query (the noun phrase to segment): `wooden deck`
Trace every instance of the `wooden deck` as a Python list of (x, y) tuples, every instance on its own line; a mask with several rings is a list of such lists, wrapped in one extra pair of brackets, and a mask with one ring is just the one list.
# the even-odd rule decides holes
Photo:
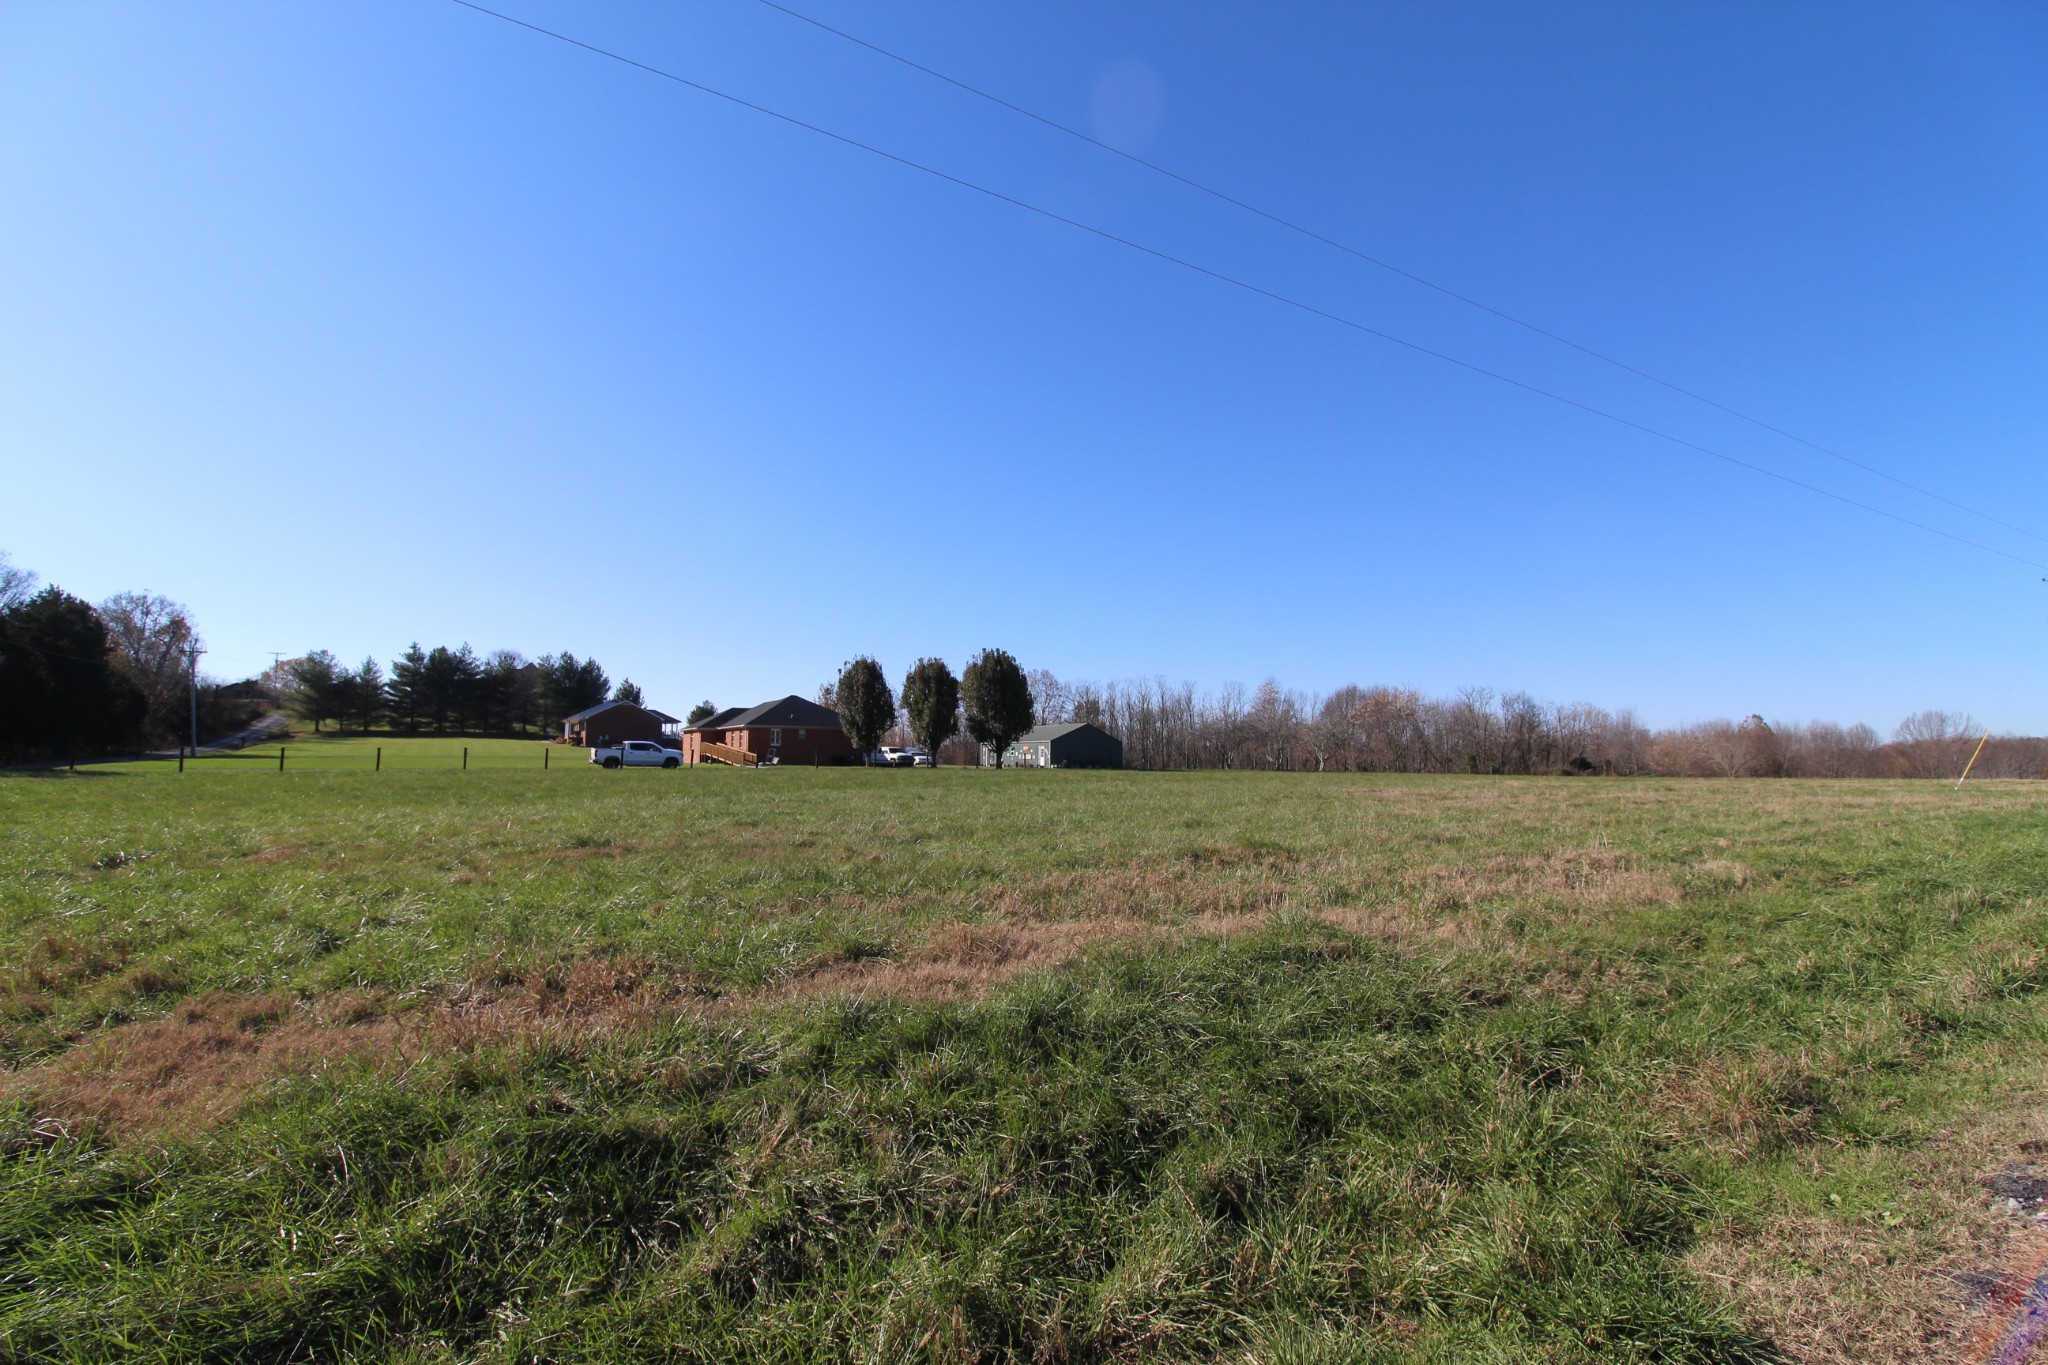
[(759, 762), (758, 756), (748, 750), (741, 749), (720, 743), (702, 742), (699, 746), (699, 760), (734, 766), (756, 766)]

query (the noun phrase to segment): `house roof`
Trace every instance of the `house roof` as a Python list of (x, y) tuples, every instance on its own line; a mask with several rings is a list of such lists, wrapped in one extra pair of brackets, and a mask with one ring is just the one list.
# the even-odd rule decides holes
[(1032, 742), (1047, 742), (1081, 730), (1094, 730), (1108, 738), (1107, 733), (1089, 722), (1038, 725), (1018, 738), (1017, 743)]
[(696, 730), (718, 730), (763, 727), (797, 727), (827, 729), (840, 729), (839, 715), (836, 711), (793, 694), (783, 698), (746, 709), (730, 709), (719, 713), (689, 728)]
[(637, 706), (633, 703), (615, 700), (607, 701), (565, 717), (564, 722), (584, 720), (621, 706), (630, 706), (642, 711), (664, 724), (676, 723), (677, 718), (668, 715), (652, 708)]

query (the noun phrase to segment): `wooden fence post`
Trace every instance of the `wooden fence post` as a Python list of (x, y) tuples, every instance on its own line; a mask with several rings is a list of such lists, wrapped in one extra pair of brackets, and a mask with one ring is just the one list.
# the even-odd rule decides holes
[(462, 770), (466, 771), (468, 764), (469, 749), (467, 745), (462, 747)]
[(381, 772), (381, 746), (376, 746), (375, 753), (375, 765), (373, 771)]
[(543, 754), (544, 764), (543, 762), (544, 771), (548, 771), (551, 754), (551, 749), (544, 745)]
[(185, 758), (184, 745), (180, 746), (178, 761), (178, 771), (181, 775), (185, 770)]
[(285, 769), (286, 749), (281, 744), (280, 749), (278, 770), (282, 773)]

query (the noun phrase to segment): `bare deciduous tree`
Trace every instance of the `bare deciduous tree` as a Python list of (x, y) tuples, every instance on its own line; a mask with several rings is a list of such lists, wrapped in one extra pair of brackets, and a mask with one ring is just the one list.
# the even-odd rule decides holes
[(8, 611), (26, 603), (35, 594), (40, 577), (32, 571), (15, 565), (4, 551), (0, 551), (0, 611)]
[(144, 591), (116, 593), (97, 608), (107, 627), (111, 646), (149, 702), (146, 727), (153, 739), (170, 739), (180, 734), (188, 709), (191, 664), (189, 650), (201, 643), (186, 608), (171, 599)]
[(1072, 719), (1073, 689), (1065, 685), (1049, 670), (1041, 668), (1027, 671), (1025, 677), (1034, 704), (1034, 723), (1040, 725), (1064, 723)]
[(1931, 709), (1913, 714), (1901, 721), (1894, 733), (1893, 742), (1908, 775), (1919, 777), (1955, 776), (1959, 774), (1976, 739), (1976, 724), (1967, 714)]
[[(1445, 700), (1404, 688), (1343, 686), (1318, 701), (1269, 680), (1250, 695), (1235, 683), (1203, 695), (1193, 685), (1154, 679), (1119, 683), (1059, 682), (1067, 717), (1099, 725), (1124, 741), (1125, 764), (1133, 768), (1274, 767), (1293, 770), (1532, 774), (1678, 775), (1708, 777), (1957, 775), (1978, 735), (1967, 717), (1940, 711), (1911, 716), (1887, 744), (1867, 725), (1773, 723), (1756, 714), (1741, 722), (1716, 719), (1652, 732), (1630, 711), (1610, 711), (1589, 703), (1545, 704), (1524, 693), (1468, 688)], [(2041, 777), (2048, 766), (2048, 740), (2000, 739), (1987, 745), (1978, 774)]]

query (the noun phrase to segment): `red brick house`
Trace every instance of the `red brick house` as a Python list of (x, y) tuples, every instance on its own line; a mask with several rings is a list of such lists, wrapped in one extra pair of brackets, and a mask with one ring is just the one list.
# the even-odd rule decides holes
[(635, 740), (653, 741), (671, 748), (678, 748), (682, 722), (676, 718), (652, 709), (621, 701), (608, 701), (566, 717), (563, 723), (564, 743), (585, 747)]
[(706, 762), (748, 765), (771, 761), (783, 764), (845, 764), (857, 761), (853, 746), (841, 728), (837, 711), (793, 695), (750, 708), (727, 708), (681, 731), (685, 765)]

